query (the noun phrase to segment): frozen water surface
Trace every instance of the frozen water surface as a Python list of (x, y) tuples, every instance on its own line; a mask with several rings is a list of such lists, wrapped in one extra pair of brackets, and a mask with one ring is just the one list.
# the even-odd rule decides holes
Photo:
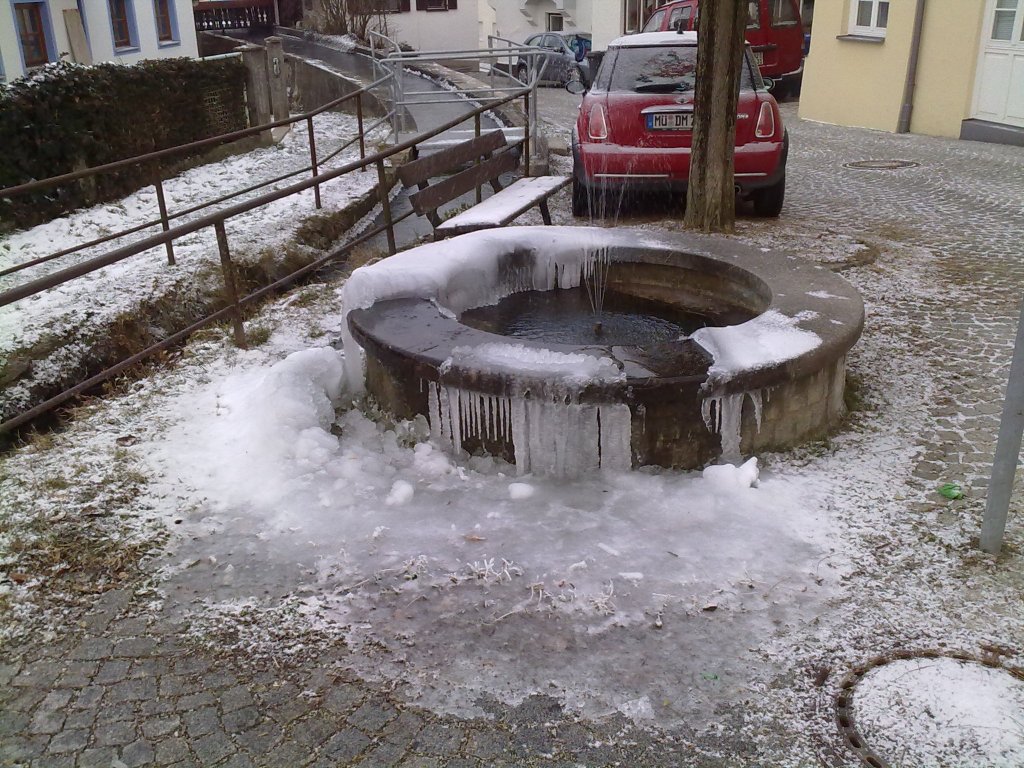
[(361, 675), (407, 683), (407, 693), (422, 704), (462, 714), (477, 714), (487, 700), (517, 701), (535, 691), (545, 692), (589, 715), (620, 711), (638, 720), (699, 726), (715, 717), (716, 706), (738, 706), (778, 671), (754, 655), (757, 642), (814, 620), (833, 591), (836, 575), (823, 489), (807, 478), (757, 473), (756, 463), (695, 474), (654, 470), (596, 473), (576, 481), (515, 474), (515, 467), (487, 458), (452, 459), (430, 440), (426, 423), (386, 424), (352, 408), (336, 417), (331, 401), (340, 395), (341, 353), (325, 347), (294, 354), (270, 368), (228, 375), (181, 397), (158, 416), (177, 422), (163, 439), (149, 447), (150, 461), (169, 483), (203, 501), (185, 523), (193, 537), (176, 555), (182, 565), (167, 588), (224, 607), (249, 598), (300, 597), (309, 620), (341, 625)]

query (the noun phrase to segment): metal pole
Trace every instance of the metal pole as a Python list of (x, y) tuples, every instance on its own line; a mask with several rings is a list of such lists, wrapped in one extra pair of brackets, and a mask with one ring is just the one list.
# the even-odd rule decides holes
[[(162, 228), (164, 232), (169, 231), (170, 227), (164, 192), (162, 185), (160, 164), (157, 163), (155, 169), (155, 179), (154, 183), (158, 204)], [(176, 264), (173, 248), (172, 240), (168, 240), (165, 244), (168, 265), (173, 266)]]
[(1022, 302), (1003, 410), (994, 458), (991, 478), (988, 491), (980, 541), (982, 550), (997, 555), (1001, 548), (1024, 430), (1024, 302)]
[[(361, 92), (356, 97), (356, 109), (358, 129), (358, 134), (360, 153), (360, 159), (365, 160), (365, 143), (363, 117), (362, 98)], [(360, 170), (366, 170), (365, 166), (364, 168)]]
[[(307, 122), (309, 146), (310, 151), (312, 174), (313, 178), (319, 177), (316, 149), (312, 117), (308, 117)], [(320, 184), (314, 185), (315, 207), (318, 209), (322, 208), (320, 190)]]
[(232, 319), (235, 344), (240, 348), (246, 349), (247, 345), (234, 271), (230, 256), (226, 234), (223, 221), (218, 221), (214, 225), (218, 245), (223, 276), (228, 300), (232, 308)]
[(392, 217), (390, 207), (389, 192), (386, 181), (386, 174), (383, 160), (378, 160), (376, 164), (378, 176), (378, 182), (379, 196), (382, 207), (383, 216), (387, 230), (387, 238), (389, 254), (394, 255), (397, 251)]
[(530, 92), (524, 93), (524, 107), (527, 117), (524, 127), (524, 176), (530, 176), (530, 156), (531, 152), (530, 129)]
[[(476, 138), (481, 137), (481, 115), (477, 113), (474, 117), (474, 133)], [(482, 202), (482, 185), (478, 185), (476, 188), (476, 192), (475, 196), (477, 205)], [(479, 165), (481, 161), (479, 157), (476, 157), (474, 164)]]

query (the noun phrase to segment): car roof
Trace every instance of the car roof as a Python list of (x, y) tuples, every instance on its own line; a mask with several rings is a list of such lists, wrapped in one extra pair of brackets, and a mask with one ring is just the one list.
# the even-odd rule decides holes
[(672, 31), (662, 32), (638, 33), (617, 38), (611, 41), (607, 47), (636, 47), (666, 45), (697, 45), (697, 32), (693, 31), (676, 32)]

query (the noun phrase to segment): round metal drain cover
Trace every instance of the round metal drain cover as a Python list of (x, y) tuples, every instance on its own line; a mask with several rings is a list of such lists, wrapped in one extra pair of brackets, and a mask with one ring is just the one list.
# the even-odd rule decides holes
[(905, 168), (919, 167), (919, 163), (913, 161), (899, 160), (862, 160), (845, 163), (844, 167), (855, 169), (872, 170), (893, 170)]
[(1018, 735), (1024, 711), (1024, 669), (1006, 666), (997, 658), (944, 650), (901, 650), (879, 656), (852, 670), (841, 683), (836, 698), (836, 716), (842, 736), (864, 765), (874, 768), (894, 768), (903, 764), (964, 766), (993, 765), (997, 754), (1010, 760), (1006, 765), (1024, 765), (1024, 744)]

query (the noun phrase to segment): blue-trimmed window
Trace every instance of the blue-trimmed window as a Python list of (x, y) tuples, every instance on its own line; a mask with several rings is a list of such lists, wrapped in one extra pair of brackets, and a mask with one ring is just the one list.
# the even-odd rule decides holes
[(161, 47), (176, 44), (180, 41), (174, 0), (153, 0), (158, 42)]
[(132, 0), (108, 0), (114, 51), (117, 52), (122, 50), (138, 48), (139, 44), (133, 3)]
[(48, 6), (45, 0), (26, 0), (22, 2), (13, 2), (12, 6), (25, 70), (56, 60), (56, 52)]

